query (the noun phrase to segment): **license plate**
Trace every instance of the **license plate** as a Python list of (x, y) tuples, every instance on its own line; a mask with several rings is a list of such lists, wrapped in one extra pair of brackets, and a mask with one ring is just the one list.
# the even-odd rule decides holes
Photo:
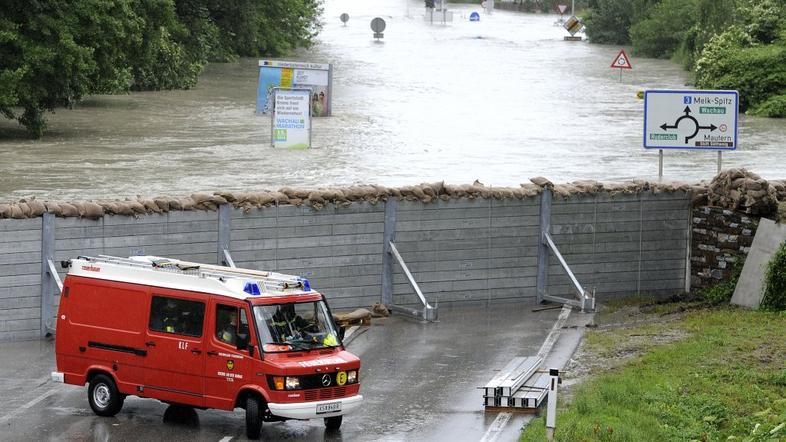
[(316, 406), (316, 414), (330, 413), (334, 412), (341, 411), (341, 402), (334, 402), (330, 403), (320, 404)]

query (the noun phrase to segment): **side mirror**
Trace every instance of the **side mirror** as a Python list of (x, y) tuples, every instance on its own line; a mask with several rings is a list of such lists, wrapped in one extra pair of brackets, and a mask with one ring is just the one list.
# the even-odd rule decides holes
[(345, 335), (346, 329), (347, 328), (343, 325), (339, 327), (339, 338), (342, 342), (343, 340)]

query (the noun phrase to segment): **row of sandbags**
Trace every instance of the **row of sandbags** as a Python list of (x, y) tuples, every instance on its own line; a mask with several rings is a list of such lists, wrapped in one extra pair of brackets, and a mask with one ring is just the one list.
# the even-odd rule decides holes
[[(286, 187), (277, 191), (235, 192), (196, 193), (186, 197), (172, 197), (138, 198), (124, 201), (72, 202), (59, 202), (41, 201), (34, 198), (21, 200), (10, 204), (0, 204), (0, 218), (33, 218), (47, 212), (63, 217), (79, 217), (97, 219), (105, 214), (131, 216), (176, 211), (202, 210), (215, 211), (220, 205), (228, 204), (246, 211), (256, 208), (285, 204), (300, 206), (304, 204), (319, 210), (327, 204), (347, 205), (357, 201), (366, 201), (374, 204), (392, 198), (429, 203), (438, 200), (448, 200), (462, 198), (522, 199), (535, 197), (541, 193), (543, 188), (551, 189), (555, 197), (562, 198), (595, 194), (603, 192), (611, 195), (624, 194), (675, 192), (685, 192), (694, 194), (694, 202), (708, 201), (708, 184), (674, 183), (655, 183), (642, 180), (618, 183), (603, 183), (591, 180), (576, 181), (566, 184), (555, 185), (546, 178), (536, 177), (518, 187), (496, 187), (486, 186), (477, 181), (473, 184), (455, 185), (438, 182), (396, 188), (374, 185), (313, 189), (305, 189)], [(728, 203), (733, 200), (716, 198), (712, 204)], [(758, 205), (743, 201), (740, 205), (757, 209)], [(713, 182), (726, 179), (731, 175), (722, 173)], [(777, 186), (767, 183), (767, 189), (774, 188), (777, 195)], [(784, 194), (783, 183), (777, 182)], [(749, 186), (748, 181), (743, 181), (744, 186)], [(780, 198), (786, 202), (786, 194)], [(748, 179), (754, 175), (743, 175)]]
[(730, 169), (717, 174), (707, 187), (707, 203), (713, 206), (760, 216), (766, 216), (776, 213), (779, 197), (779, 193), (784, 194), (783, 182), (769, 182), (758, 175), (745, 169)]

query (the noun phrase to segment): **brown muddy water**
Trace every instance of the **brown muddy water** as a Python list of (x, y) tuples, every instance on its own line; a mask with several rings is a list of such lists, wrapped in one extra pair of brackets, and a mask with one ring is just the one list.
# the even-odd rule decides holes
[[(557, 17), (496, 11), (475, 24), (466, 19), (477, 6), (452, 4), (455, 21), (447, 26), (425, 23), (422, 2), (398, 0), (375, 1), (327, 0), (318, 45), (287, 58), (334, 64), (334, 116), (314, 122), (313, 149), (305, 151), (274, 150), (270, 145), (270, 119), (254, 114), (258, 60), (246, 58), (235, 63), (209, 65), (194, 90), (135, 93), (129, 95), (89, 97), (74, 108), (49, 115), (49, 130), (42, 140), (29, 140), (13, 121), (0, 121), (0, 202), (31, 196), (47, 199), (113, 199), (145, 195), (183, 195), (198, 191), (275, 189), (285, 186), (313, 187), (367, 183), (396, 186), (441, 180), (458, 184), (479, 180), (487, 185), (514, 186), (540, 174), (558, 183), (580, 179), (612, 180), (657, 178), (658, 152), (642, 149), (643, 102), (635, 97), (637, 91), (650, 88), (685, 88), (687, 73), (669, 61), (631, 57), (634, 69), (621, 77), (609, 67), (620, 48), (563, 41), (564, 29), (553, 25)], [(768, 178), (786, 178), (786, 121), (742, 117), (738, 152), (724, 152), (724, 167), (746, 167)], [(715, 152), (670, 151), (666, 153), (665, 176), (667, 180), (709, 180), (717, 170)], [(384, 40), (374, 41), (368, 22), (377, 15), (387, 21)], [(351, 17), (344, 27), (338, 17), (344, 11)]]

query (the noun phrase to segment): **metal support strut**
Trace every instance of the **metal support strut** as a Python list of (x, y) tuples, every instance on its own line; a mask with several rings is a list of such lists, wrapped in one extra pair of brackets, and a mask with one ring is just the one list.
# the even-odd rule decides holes
[[(423, 294), (403, 259), (395, 246), (395, 231), (396, 213), (398, 201), (392, 197), (385, 202), (385, 216), (383, 240), (383, 261), (382, 268), (381, 301), (393, 312), (418, 318), (435, 323), (438, 317), (438, 307), (430, 305)], [(393, 289), (394, 259), (398, 262), (407, 277), (410, 284), (418, 296), (423, 307), (419, 309), (395, 305), (393, 303)]]
[[(555, 244), (549, 232), (550, 228), (550, 218), (552, 194), (550, 189), (544, 188), (542, 194), (540, 220), (540, 232), (538, 250), (538, 270), (536, 295), (538, 303), (548, 301), (579, 307), (582, 311), (595, 311), (595, 297), (594, 290), (590, 292), (584, 289), (569, 267), (566, 261)], [(548, 270), (550, 253), (554, 254), (576, 290), (577, 299), (570, 299), (549, 295), (547, 290), (548, 284)]]
[(423, 306), (422, 310), (413, 309), (405, 307), (393, 305), (387, 306), (392, 310), (422, 318), (424, 320), (433, 322), (437, 320), (437, 307), (429, 304), (419, 287), (403, 259), (396, 248), (394, 242), (389, 242), (390, 251), (396, 259), (403, 270), (411, 286), (414, 290), (419, 298), (421, 303)]

